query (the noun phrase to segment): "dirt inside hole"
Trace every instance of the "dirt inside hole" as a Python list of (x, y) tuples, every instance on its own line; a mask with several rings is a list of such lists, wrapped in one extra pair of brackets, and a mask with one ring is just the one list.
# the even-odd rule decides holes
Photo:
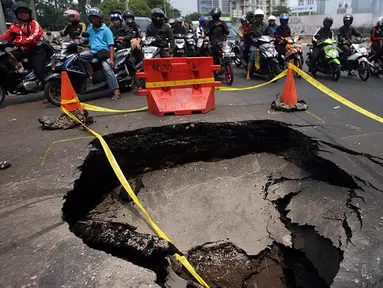
[[(282, 123), (271, 121), (250, 121), (237, 123), (198, 123), (149, 128), (106, 136), (106, 139), (125, 175), (138, 187), (136, 191), (140, 197), (142, 190), (142, 179), (148, 171), (161, 171), (166, 169), (183, 167), (185, 164), (203, 161), (219, 165), (225, 159), (233, 159), (253, 153), (268, 153), (292, 163), (309, 174), (310, 179), (352, 189), (359, 189), (352, 177), (332, 162), (318, 156), (319, 147), (316, 141)], [(266, 227), (271, 242), (255, 255), (222, 238), (223, 243), (213, 241), (209, 243), (201, 242), (197, 246), (180, 249), (186, 254), (201, 276), (213, 287), (330, 287), (342, 260), (342, 251), (310, 227), (294, 227), (289, 222), (284, 211), (286, 203), (268, 200), (268, 192), (264, 185), (260, 191), (260, 197), (274, 205), (280, 221), (293, 240), (289, 248), (282, 235), (275, 241), (273, 232)], [(135, 222), (121, 221), (120, 217), (111, 217), (106, 221), (95, 216), (97, 208), (110, 201), (115, 205), (126, 207), (125, 199), (113, 199), (110, 194), (118, 188), (119, 184), (105, 157), (97, 141), (93, 141), (95, 149), (91, 151), (81, 168), (82, 172), (81, 177), (76, 181), (74, 189), (68, 193), (63, 209), (63, 217), (70, 225), (70, 229), (88, 245), (152, 270), (158, 274), (157, 283), (167, 287), (176, 287), (167, 284), (169, 269), (167, 258), (171, 257), (179, 248), (147, 232), (142, 232)], [(183, 279), (193, 280), (183, 269), (174, 264), (170, 267)], [(292, 197), (301, 190), (293, 189), (285, 192)], [(276, 195), (277, 199), (289, 199), (282, 195)], [(326, 266), (324, 261), (330, 261), (334, 264)], [(282, 176), (278, 181), (284, 181)]]

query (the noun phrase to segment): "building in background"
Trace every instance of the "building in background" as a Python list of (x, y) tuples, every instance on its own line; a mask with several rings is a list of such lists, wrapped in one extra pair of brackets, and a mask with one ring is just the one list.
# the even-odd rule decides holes
[(197, 0), (197, 2), (198, 12), (204, 14), (209, 14), (213, 7), (219, 7), (225, 15), (226, 14), (230, 14), (231, 12), (231, 0)]
[(317, 4), (318, 0), (289, 0), (288, 2), (288, 6), (291, 10), (292, 13), (317, 13)]
[(351, 5), (353, 13), (371, 13), (373, 10), (373, 0), (352, 0), (351, 3)]

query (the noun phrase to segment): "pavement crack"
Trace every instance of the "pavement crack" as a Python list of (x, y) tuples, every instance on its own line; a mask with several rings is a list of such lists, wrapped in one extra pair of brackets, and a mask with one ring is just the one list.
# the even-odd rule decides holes
[(346, 239), (346, 244), (352, 243), (350, 244), (354, 245), (351, 240), (353, 236), (352, 230), (348, 223), (347, 218), (347, 214), (348, 213), (344, 212), (344, 218), (342, 222), (342, 226), (345, 232), (347, 238)]
[(356, 199), (360, 199), (364, 202), (365, 202), (363, 197), (356, 194), (355, 190), (353, 189), (352, 189), (348, 191), (349, 195), (349, 196), (346, 202), (346, 206), (355, 213), (359, 221), (361, 230), (363, 227), (363, 219), (361, 213), (361, 209), (352, 203), (352, 200), (358, 198)]

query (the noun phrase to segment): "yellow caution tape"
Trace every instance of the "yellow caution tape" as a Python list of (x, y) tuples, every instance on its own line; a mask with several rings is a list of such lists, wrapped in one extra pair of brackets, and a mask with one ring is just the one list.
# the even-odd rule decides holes
[(224, 87), (215, 87), (215, 90), (226, 91), (241, 91), (250, 90), (258, 88), (265, 86), (282, 78), (286, 76), (287, 74), (287, 70), (285, 70), (271, 80), (267, 82), (254, 86), (246, 87), (242, 88)]
[(79, 100), (77, 96), (73, 99), (68, 100), (64, 99), (61, 99), (61, 105), (72, 104), (79, 102)]
[(121, 113), (131, 113), (140, 112), (148, 110), (148, 107), (146, 106), (141, 108), (128, 110), (119, 110), (106, 108), (93, 105), (84, 103), (81, 103), (81, 104), (83, 108), (91, 111), (102, 112)]
[(319, 90), (341, 103), (354, 110), (368, 117), (381, 123), (383, 123), (383, 118), (373, 113), (372, 113), (357, 105), (341, 96), (327, 87), (294, 65), (293, 64), (289, 64), (289, 68), (293, 69), (296, 73), (300, 75), (304, 79)]
[[(112, 152), (102, 136), (91, 129), (78, 120), (74, 115), (64, 108), (62, 108), (63, 112), (69, 116), (72, 119), (80, 124), (84, 127), (99, 140), (102, 146), (108, 160), (110, 164), (121, 184), (125, 189), (134, 202), (140, 209), (146, 217), (148, 221), (159, 237), (163, 238), (169, 242), (172, 242), (161, 229), (156, 225), (147, 212), (133, 191), (131, 187), (125, 177)], [(182, 256), (176, 253), (176, 257), (184, 266), (195, 278), (199, 283), (205, 287), (209, 288), (208, 284), (199, 276), (195, 270), (188, 261), (185, 256)]]
[(167, 81), (159, 82), (147, 82), (146, 85), (147, 88), (160, 88), (164, 87), (181, 86), (188, 85), (207, 84), (215, 82), (214, 77), (211, 78), (203, 78), (199, 79), (181, 80)]

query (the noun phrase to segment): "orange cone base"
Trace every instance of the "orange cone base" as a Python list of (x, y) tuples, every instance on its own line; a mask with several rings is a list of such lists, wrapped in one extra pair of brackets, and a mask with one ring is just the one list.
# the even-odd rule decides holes
[(165, 116), (166, 114), (181, 115), (188, 115), (194, 112), (201, 113), (206, 113), (214, 109), (215, 109), (215, 94), (214, 87), (201, 87), (197, 89), (184, 87), (182, 88), (173, 88), (164, 90), (160, 88), (158, 89), (150, 89), (148, 95), (148, 111), (158, 116)]

